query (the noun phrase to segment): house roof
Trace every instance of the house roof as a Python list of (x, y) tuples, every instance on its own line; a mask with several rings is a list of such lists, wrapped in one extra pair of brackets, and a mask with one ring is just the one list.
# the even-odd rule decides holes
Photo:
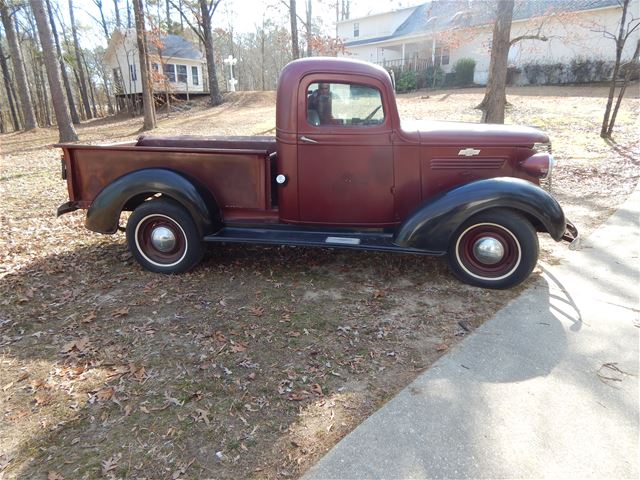
[(177, 35), (168, 35), (160, 37), (160, 47), (159, 49), (155, 42), (149, 42), (149, 53), (151, 54), (162, 55), (162, 57), (169, 58), (173, 57), (177, 58), (197, 60), (203, 59), (203, 54), (196, 46), (185, 38)]
[[(185, 38), (177, 35), (162, 35), (157, 43), (148, 37), (147, 42), (150, 55), (161, 55), (164, 59), (175, 58), (194, 60), (204, 60), (204, 56), (197, 46)], [(136, 38), (136, 33), (135, 29), (116, 30), (110, 39), (105, 59), (111, 58), (117, 47), (127, 38), (133, 39), (134, 43)]]
[[(424, 33), (441, 31), (459, 27), (468, 27), (484, 25), (494, 22), (496, 12), (487, 7), (487, 3), (470, 0), (432, 0), (432, 1), (418, 5), (405, 21), (391, 34), (386, 36), (349, 41), (344, 44), (348, 46), (354, 46), (377, 42)], [(549, 15), (553, 13), (581, 11), (620, 5), (618, 0), (537, 0), (516, 2), (513, 15), (513, 21)]]

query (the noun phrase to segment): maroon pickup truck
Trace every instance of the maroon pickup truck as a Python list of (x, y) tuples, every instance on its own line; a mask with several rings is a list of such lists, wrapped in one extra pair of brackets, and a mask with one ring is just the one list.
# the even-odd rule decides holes
[(205, 242), (226, 242), (333, 247), (447, 256), (453, 273), (464, 282), (488, 288), (508, 288), (527, 279), (538, 259), (538, 232), (547, 232), (555, 241), (576, 239), (577, 231), (566, 219), (557, 201), (539, 185), (541, 179), (549, 177), (554, 164), (548, 136), (535, 128), (447, 122), (400, 122), (393, 86), (385, 69), (354, 60), (313, 58), (294, 61), (282, 70), (277, 90), (276, 137), (165, 137), (141, 136), (136, 143), (97, 146), (63, 144), (63, 176), (67, 181), (70, 201), (58, 207), (58, 215), (81, 208), (87, 209), (86, 227), (92, 231), (112, 234), (118, 230), (122, 211), (132, 211), (126, 226), (127, 243), (133, 255), (142, 266), (155, 272), (176, 273), (192, 269), (202, 258)]

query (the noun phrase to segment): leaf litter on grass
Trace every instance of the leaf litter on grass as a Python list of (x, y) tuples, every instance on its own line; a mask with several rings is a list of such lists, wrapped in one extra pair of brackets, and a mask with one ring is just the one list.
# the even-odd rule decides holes
[[(440, 260), (399, 255), (306, 248), (223, 246), (209, 248), (203, 264), (188, 275), (164, 277), (141, 270), (128, 254), (122, 235), (102, 236), (85, 231), (82, 211), (55, 218), (54, 209), (67, 199), (66, 185), (59, 179), (59, 152), (49, 147), (55, 140), (55, 131), (43, 129), (36, 133), (0, 135), (3, 151), (0, 277), (0, 399), (5, 421), (0, 425), (0, 468), (5, 477), (104, 478), (285, 478), (299, 476), (326, 450), (526, 286), (507, 292), (481, 290), (457, 283)], [(638, 112), (638, 99), (625, 102), (615, 145), (600, 141), (593, 109), (601, 108), (602, 98), (581, 95), (578, 87), (571, 96), (556, 97), (552, 88), (539, 90), (533, 103), (528, 90), (511, 91), (508, 122), (526, 124), (533, 118), (550, 131), (559, 163), (552, 187), (568, 213), (584, 232), (594, 229), (634, 187), (638, 177), (638, 149), (631, 120)], [(158, 133), (254, 134), (252, 101), (265, 118), (273, 118), (273, 94), (252, 94), (251, 98), (239, 93), (221, 109), (200, 107), (161, 119)], [(398, 95), (402, 117), (477, 120), (481, 90), (456, 90), (442, 102), (439, 95)], [(134, 140), (140, 119), (115, 119), (78, 128), (83, 142)], [(572, 124), (563, 123), (560, 112), (571, 112)], [(543, 255), (553, 258), (556, 247), (549, 245)]]

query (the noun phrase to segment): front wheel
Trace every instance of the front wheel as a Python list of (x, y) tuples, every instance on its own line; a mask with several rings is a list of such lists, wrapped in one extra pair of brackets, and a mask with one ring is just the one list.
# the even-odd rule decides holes
[(448, 254), (450, 267), (455, 276), (466, 283), (486, 288), (505, 289), (520, 284), (530, 275), (537, 262), (539, 247), (536, 231), (528, 220), (515, 212), (504, 210), (493, 210), (478, 214), (467, 221), (456, 231), (450, 242)]
[(128, 247), (134, 257), (145, 269), (160, 273), (182, 273), (194, 267), (202, 258), (204, 251), (203, 242), (197, 228), (188, 211), (176, 202), (162, 198), (158, 198), (143, 203), (134, 210), (127, 223), (126, 232)]

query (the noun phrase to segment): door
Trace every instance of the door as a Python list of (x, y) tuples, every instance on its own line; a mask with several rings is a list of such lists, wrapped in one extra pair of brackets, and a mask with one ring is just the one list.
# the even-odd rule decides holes
[(312, 75), (302, 80), (298, 94), (298, 176), (300, 220), (305, 223), (341, 225), (380, 226), (392, 224), (394, 220), (393, 189), (393, 148), (391, 138), (392, 129), (388, 106), (382, 95), (382, 86), (372, 79), (349, 76), (349, 82), (342, 77), (327, 75)]

